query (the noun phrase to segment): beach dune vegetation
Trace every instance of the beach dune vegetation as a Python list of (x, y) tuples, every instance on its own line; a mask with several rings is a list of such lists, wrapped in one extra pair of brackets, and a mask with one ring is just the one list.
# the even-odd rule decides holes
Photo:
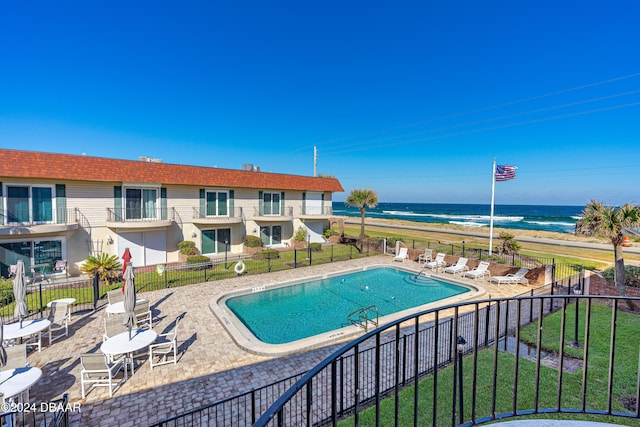
[(627, 203), (621, 207), (605, 206), (602, 202), (591, 200), (585, 207), (581, 215), (581, 219), (576, 223), (576, 234), (594, 235), (608, 239), (614, 247), (614, 279), (615, 285), (620, 295), (626, 296), (625, 287), (625, 271), (622, 242), (623, 243), (626, 229), (640, 226), (640, 206)]

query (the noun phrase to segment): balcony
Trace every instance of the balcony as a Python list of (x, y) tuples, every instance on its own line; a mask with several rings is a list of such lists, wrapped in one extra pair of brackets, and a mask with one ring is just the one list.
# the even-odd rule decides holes
[(193, 208), (193, 223), (200, 225), (215, 225), (236, 224), (244, 222), (244, 217), (242, 208), (238, 207), (233, 209), (226, 215), (207, 215), (206, 210), (204, 212), (197, 208)]
[(326, 206), (322, 207), (318, 206), (307, 206), (309, 207), (304, 207), (300, 209), (299, 218), (303, 220), (306, 219), (329, 219), (333, 215), (331, 206)]
[(253, 220), (258, 221), (268, 222), (272, 222), (293, 221), (293, 207), (285, 207), (281, 210), (279, 209), (274, 212), (274, 209), (262, 208), (254, 208)]
[(174, 208), (153, 208), (133, 209), (129, 208), (125, 209), (117, 209), (107, 208), (107, 216), (106, 227), (114, 229), (141, 229), (166, 228), (175, 223), (175, 218), (176, 214)]
[(83, 221), (83, 216), (77, 208), (58, 208), (48, 212), (43, 212), (39, 215), (27, 212), (18, 212), (7, 210), (0, 210), (0, 236), (9, 235), (39, 235), (55, 233), (59, 233), (76, 230)]

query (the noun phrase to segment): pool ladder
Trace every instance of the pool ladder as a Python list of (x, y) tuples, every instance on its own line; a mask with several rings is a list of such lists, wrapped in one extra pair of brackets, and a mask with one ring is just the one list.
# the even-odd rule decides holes
[(371, 325), (375, 328), (379, 327), (378, 326), (378, 309), (375, 305), (371, 305), (371, 306), (363, 308), (358, 309), (348, 315), (348, 324), (352, 324), (363, 328), (367, 333), (370, 325)]

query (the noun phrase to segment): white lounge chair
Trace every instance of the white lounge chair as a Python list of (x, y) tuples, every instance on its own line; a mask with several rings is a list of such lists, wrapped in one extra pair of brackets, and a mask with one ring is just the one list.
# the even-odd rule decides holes
[(64, 336), (68, 338), (69, 332), (68, 324), (69, 322), (69, 315), (68, 304), (61, 302), (54, 302), (51, 306), (51, 310), (49, 314), (48, 319), (51, 323), (49, 327), (49, 346), (55, 340)]
[[(177, 350), (178, 346), (177, 339), (177, 331), (179, 323), (179, 319), (176, 319), (173, 329), (169, 332), (164, 334), (160, 334), (155, 342), (149, 346), (149, 363), (151, 370), (155, 366), (171, 363), (176, 364), (177, 360)], [(153, 359), (157, 357), (161, 357), (158, 362)]]
[(528, 279), (525, 278), (525, 275), (530, 271), (525, 268), (520, 268), (516, 273), (512, 274), (508, 274), (504, 276), (491, 276), (491, 282), (495, 282), (498, 284), (509, 284), (513, 285), (520, 284), (528, 284)]
[(400, 261), (405, 262), (408, 258), (408, 249), (409, 248), (404, 247), (400, 248), (398, 254), (395, 256), (394, 261)]
[(444, 271), (445, 273), (456, 274), (462, 273), (468, 270), (468, 266), (466, 265), (468, 261), (468, 259), (464, 257), (460, 257), (455, 265), (451, 265), (451, 266), (445, 268)]
[(425, 268), (436, 269), (440, 267), (444, 267), (446, 265), (445, 258), (445, 254), (443, 253), (438, 253), (433, 261), (428, 262), (425, 264)]
[(462, 275), (465, 277), (469, 277), (475, 280), (475, 279), (490, 275), (490, 271), (488, 269), (490, 262), (486, 261), (481, 261), (478, 265), (478, 266), (469, 271), (466, 272)]

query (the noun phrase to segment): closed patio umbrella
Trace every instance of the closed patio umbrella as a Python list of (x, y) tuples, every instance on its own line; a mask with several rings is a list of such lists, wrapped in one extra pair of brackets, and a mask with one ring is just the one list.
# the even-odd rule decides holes
[(23, 318), (28, 316), (28, 308), (26, 302), (26, 284), (25, 269), (23, 260), (18, 260), (14, 282), (13, 292), (16, 304), (15, 306), (14, 315), (19, 317), (20, 321), (20, 328), (22, 328), (22, 324)]
[(128, 327), (129, 331), (129, 339), (131, 339), (131, 329), (137, 325), (135, 312), (134, 312), (136, 304), (136, 297), (133, 267), (130, 262), (125, 271), (124, 277), (125, 281), (124, 290), (124, 299), (123, 303), (125, 312), (123, 321), (124, 325)]
[(7, 355), (4, 346), (2, 345), (3, 341), (3, 320), (1, 315), (0, 318), (0, 367), (4, 367), (6, 365), (7, 361)]
[(124, 252), (121, 258), (122, 260), (123, 258), (123, 272), (122, 270), (123, 278), (123, 283), (122, 290), (124, 293), (124, 288), (126, 284), (126, 275), (127, 267), (131, 262), (132, 257), (129, 248), (127, 247)]

